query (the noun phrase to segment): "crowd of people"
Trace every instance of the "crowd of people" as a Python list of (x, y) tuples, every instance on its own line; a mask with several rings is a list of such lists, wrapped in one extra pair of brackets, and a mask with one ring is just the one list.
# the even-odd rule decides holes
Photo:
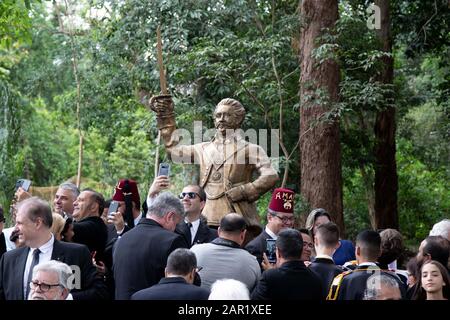
[[(246, 220), (242, 214), (231, 212), (222, 217), (218, 226), (210, 225), (202, 212), (207, 198), (204, 190), (198, 185), (186, 185), (177, 197), (167, 191), (171, 180), (166, 176), (159, 176), (153, 181), (145, 201), (141, 203), (136, 181), (125, 179), (119, 181), (111, 198), (105, 201), (104, 195), (91, 189), (79, 190), (74, 184), (67, 182), (60, 185), (54, 197), (53, 205), (18, 188), (13, 209), (12, 226), (4, 229), (5, 215), (0, 208), (0, 300), (205, 300), (209, 299), (270, 300), (288, 299), (301, 300), (447, 300), (450, 295), (449, 266), (450, 240), (450, 219), (445, 219), (436, 223), (428, 236), (421, 242), (417, 255), (405, 263), (405, 270), (400, 270), (396, 262), (405, 250), (401, 233), (393, 229), (361, 231), (354, 241), (341, 239), (340, 231), (327, 210), (320, 208), (312, 210), (303, 229), (297, 228), (294, 207), (294, 191), (283, 188), (274, 188), (267, 212), (267, 223), (256, 237), (249, 239)], [(117, 210), (109, 212), (111, 201), (118, 204)], [(268, 254), (274, 242), (274, 250), (269, 259)]]

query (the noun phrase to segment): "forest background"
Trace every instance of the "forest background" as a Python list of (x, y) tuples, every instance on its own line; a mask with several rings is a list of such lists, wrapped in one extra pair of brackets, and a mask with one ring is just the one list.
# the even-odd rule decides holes
[[(302, 18), (299, 1), (193, 0), (130, 0), (118, 1), (96, 0), (1, 0), (0, 9), (0, 204), (8, 208), (14, 193), (15, 182), (19, 177), (33, 180), (33, 186), (55, 186), (69, 179), (76, 180), (79, 162), (80, 135), (82, 139), (81, 187), (94, 187), (108, 198), (119, 178), (127, 177), (139, 181), (142, 200), (154, 176), (157, 130), (154, 116), (145, 105), (150, 96), (159, 92), (159, 73), (156, 61), (156, 27), (162, 27), (163, 51), (169, 89), (174, 97), (178, 126), (193, 131), (193, 121), (202, 121), (205, 128), (213, 128), (212, 113), (215, 105), (224, 97), (233, 97), (241, 101), (248, 111), (243, 129), (281, 129), (285, 152), (280, 152), (280, 178), (289, 164), (286, 185), (300, 192), (301, 168), (298, 144), (302, 103), (299, 93), (300, 65), (299, 38), (305, 22)], [(338, 103), (333, 104), (319, 121), (339, 121), (341, 156), (343, 212), (346, 238), (353, 239), (361, 229), (374, 227), (370, 214), (373, 208), (375, 166), (374, 149), (376, 141), (373, 131), (377, 113), (386, 102), (386, 92), (391, 93), (395, 116), (396, 167), (398, 178), (397, 206), (399, 227), (409, 246), (417, 246), (435, 222), (450, 215), (449, 123), (450, 113), (450, 3), (446, 0), (390, 0), (392, 51), (394, 78), (390, 87), (376, 81), (383, 57), (375, 32), (369, 25), (371, 1), (343, 0), (338, 2), (339, 18), (334, 28), (325, 31), (314, 54), (318, 62), (333, 58), (339, 65)], [(195, 181), (198, 174), (194, 166), (173, 165), (171, 171), (172, 191), (179, 192), (184, 184)], [(296, 209), (302, 222), (312, 206), (299, 194)], [(270, 196), (268, 192), (257, 204), (263, 222)], [(164, 149), (160, 146), (160, 160), (165, 161)], [(326, 102), (328, 97), (319, 95), (315, 98)]]

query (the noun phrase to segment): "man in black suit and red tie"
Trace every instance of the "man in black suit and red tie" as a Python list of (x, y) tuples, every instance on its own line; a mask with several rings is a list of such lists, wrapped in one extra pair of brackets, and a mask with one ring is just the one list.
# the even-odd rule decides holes
[[(189, 247), (189, 248), (196, 244), (208, 243), (218, 237), (217, 230), (208, 227), (206, 218), (201, 214), (206, 202), (206, 193), (199, 185), (189, 185), (184, 187), (179, 196), (184, 208), (186, 215), (184, 220), (177, 225), (175, 232), (183, 236)], [(147, 202), (149, 206), (154, 198), (158, 195), (161, 190), (168, 188), (170, 182), (168, 176), (158, 176), (154, 181), (150, 188)]]
[(272, 239), (276, 240), (279, 232), (284, 229), (289, 228), (293, 228), (295, 219), (294, 214), (294, 198), (295, 194), (292, 190), (283, 188), (276, 188), (272, 194), (271, 202), (270, 202), (267, 214), (267, 220), (268, 222), (264, 230), (254, 239), (248, 243), (245, 247), (247, 251), (256, 257), (261, 266), (263, 259), (263, 254), (266, 250), (266, 239)]
[(0, 261), (0, 300), (25, 300), (29, 292), (32, 270), (34, 266), (46, 261), (55, 260), (63, 262), (76, 269), (74, 274), (75, 286), (68, 299), (81, 300), (107, 299), (107, 290), (102, 280), (97, 277), (96, 269), (92, 263), (89, 251), (85, 245), (61, 242), (55, 239), (50, 229), (53, 221), (50, 205), (46, 202), (36, 197), (32, 197), (19, 203), (17, 212), (15, 228), (18, 232), (19, 238), (26, 246), (9, 251), (3, 255)]

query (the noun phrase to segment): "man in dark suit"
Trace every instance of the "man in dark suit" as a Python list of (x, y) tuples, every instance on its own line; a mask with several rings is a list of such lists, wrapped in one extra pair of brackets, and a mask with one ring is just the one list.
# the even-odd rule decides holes
[(169, 193), (162, 193), (157, 196), (148, 210), (146, 218), (141, 219), (137, 226), (126, 233), (118, 240), (113, 256), (113, 270), (116, 287), (115, 292), (115, 298), (121, 300), (127, 300), (131, 298), (132, 294), (142, 289), (147, 288), (157, 283), (164, 276), (164, 272), (169, 254), (177, 248), (187, 248), (188, 246), (183, 237), (173, 232), (176, 226), (184, 217), (184, 210), (180, 200)]
[(332, 255), (339, 246), (339, 230), (336, 224), (329, 222), (317, 227), (314, 237), (314, 243), (316, 252), (316, 256), (314, 260), (310, 265), (309, 268), (321, 279), (323, 292), (323, 298), (325, 299), (331, 286), (333, 279), (339, 274), (343, 272), (343, 269), (335, 264)]
[(96, 252), (95, 261), (103, 261), (104, 257), (104, 253), (107, 237), (107, 228), (100, 216), (103, 211), (104, 203), (104, 197), (96, 191), (87, 189), (81, 192), (74, 203), (73, 217), (75, 220), (73, 227), (74, 234), (72, 241), (76, 243), (85, 244), (92, 254)]
[(19, 239), (24, 242), (25, 246), (5, 253), (0, 261), (0, 300), (23, 300), (28, 294), (32, 267), (40, 263), (52, 260), (57, 260), (65, 263), (75, 269), (74, 278), (75, 282), (70, 297), (77, 300), (107, 299), (107, 290), (101, 279), (97, 278), (96, 268), (92, 264), (88, 248), (84, 245), (72, 243), (66, 243), (55, 240), (50, 230), (53, 221), (51, 209), (48, 203), (36, 197), (32, 197), (19, 203), (15, 227), (18, 231)]
[(197, 261), (194, 253), (187, 249), (179, 248), (172, 252), (169, 256), (167, 262), (167, 266), (165, 269), (165, 277), (160, 280), (158, 284), (152, 286), (152, 287), (141, 290), (132, 295), (132, 300), (207, 300), (209, 295), (209, 291), (203, 288), (193, 285), (194, 280), (197, 267)]
[[(201, 213), (206, 203), (206, 194), (201, 186), (195, 185), (189, 185), (184, 187), (179, 196), (183, 205), (186, 215), (185, 219), (177, 225), (175, 232), (183, 236), (190, 248), (195, 244), (208, 243), (218, 237), (217, 230), (208, 227), (206, 219)], [(148, 204), (151, 204), (152, 200), (164, 189), (168, 188), (170, 182), (167, 176), (157, 176), (149, 189)]]
[(294, 206), (294, 193), (291, 189), (277, 188), (272, 194), (271, 202), (270, 202), (267, 215), (267, 220), (268, 222), (264, 230), (254, 239), (248, 243), (245, 247), (247, 251), (256, 257), (261, 266), (263, 259), (263, 255), (266, 250), (266, 239), (276, 239), (279, 232), (287, 228), (293, 228), (295, 219), (293, 212)]
[(277, 268), (270, 269), (263, 272), (261, 279), (257, 284), (251, 295), (251, 300), (323, 300), (322, 285), (320, 279), (310, 270), (305, 265), (301, 258), (303, 247), (303, 241), (300, 232), (296, 230), (288, 228), (279, 233), (276, 242), (276, 246)]

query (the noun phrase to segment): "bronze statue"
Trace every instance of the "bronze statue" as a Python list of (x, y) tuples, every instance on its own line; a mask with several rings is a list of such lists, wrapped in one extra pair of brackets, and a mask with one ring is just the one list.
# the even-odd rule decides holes
[[(207, 195), (207, 201), (202, 213), (205, 215), (210, 226), (218, 226), (221, 218), (232, 211), (242, 215), (247, 222), (249, 237), (259, 234), (261, 230), (259, 219), (254, 202), (262, 195), (273, 187), (278, 179), (277, 173), (272, 166), (266, 153), (260, 146), (246, 141), (239, 132), (240, 127), (245, 117), (245, 109), (239, 101), (229, 98), (221, 100), (216, 107), (214, 113), (215, 134), (211, 141), (199, 143), (192, 145), (179, 145), (179, 137), (173, 134), (176, 128), (173, 100), (170, 95), (160, 95), (151, 98), (149, 104), (151, 109), (156, 112), (158, 129), (160, 129), (167, 153), (172, 160), (184, 159), (184, 163), (188, 162), (200, 165), (200, 178), (199, 185), (204, 188)], [(256, 172), (258, 177), (252, 181), (252, 175)]]

